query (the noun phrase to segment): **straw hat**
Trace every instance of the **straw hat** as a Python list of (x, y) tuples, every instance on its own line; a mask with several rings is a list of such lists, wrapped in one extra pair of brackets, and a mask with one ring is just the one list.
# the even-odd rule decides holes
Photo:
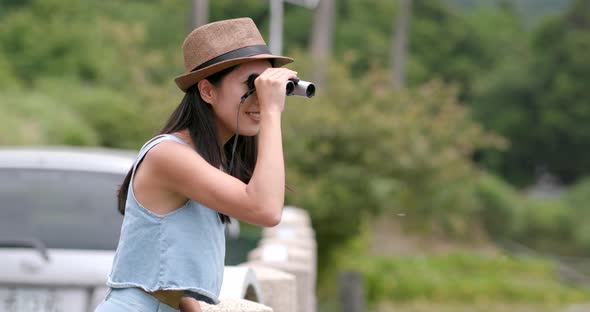
[(264, 59), (270, 59), (274, 67), (279, 67), (292, 62), (292, 58), (272, 55), (269, 49), (252, 19), (248, 18), (239, 18), (210, 23), (196, 28), (188, 35), (183, 44), (184, 63), (185, 73), (175, 78), (175, 82), (181, 90), (185, 91), (202, 79), (230, 67), (253, 60)]

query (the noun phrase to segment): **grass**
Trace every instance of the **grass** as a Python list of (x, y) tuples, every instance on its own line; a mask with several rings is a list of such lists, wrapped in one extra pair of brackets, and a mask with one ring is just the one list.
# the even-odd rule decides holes
[(370, 311), (379, 312), (429, 312), (433, 311), (442, 312), (523, 312), (563, 312), (568, 311), (568, 307), (565, 305), (547, 304), (534, 304), (530, 303), (526, 304), (494, 303), (462, 304), (451, 304), (426, 302), (416, 301), (418, 302), (401, 303), (403, 304), (384, 303), (380, 304)]
[(561, 282), (552, 263), (542, 259), (525, 259), (503, 256), (479, 255), (464, 253), (455, 253), (447, 255), (367, 258), (360, 267), (365, 279), (365, 288), (368, 302), (376, 303), (381, 302), (435, 302), (455, 304), (473, 304), (488, 303), (560, 305), (581, 302), (590, 301), (590, 290), (567, 285)]

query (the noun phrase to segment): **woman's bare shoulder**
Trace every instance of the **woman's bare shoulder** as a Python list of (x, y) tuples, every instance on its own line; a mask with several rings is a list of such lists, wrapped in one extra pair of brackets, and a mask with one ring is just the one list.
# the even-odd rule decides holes
[(196, 151), (189, 146), (173, 140), (166, 140), (159, 143), (150, 150), (145, 157), (145, 160), (151, 163), (151, 165), (161, 168), (181, 167), (185, 164), (191, 167), (195, 165), (209, 165)]

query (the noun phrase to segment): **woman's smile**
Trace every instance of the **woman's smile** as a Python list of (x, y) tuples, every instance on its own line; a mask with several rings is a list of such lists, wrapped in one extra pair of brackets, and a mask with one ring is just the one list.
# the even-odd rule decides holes
[(257, 122), (261, 121), (260, 120), (260, 112), (258, 111), (249, 111), (251, 112), (246, 112), (246, 115), (251, 119)]

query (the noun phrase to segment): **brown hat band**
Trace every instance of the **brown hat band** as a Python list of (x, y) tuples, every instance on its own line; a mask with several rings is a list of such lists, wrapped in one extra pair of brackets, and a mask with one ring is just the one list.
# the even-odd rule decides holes
[(207, 61), (194, 68), (191, 72), (228, 60), (238, 58), (247, 57), (260, 54), (270, 54), (270, 51), (267, 45), (251, 45), (253, 46), (248, 46), (233, 50), (221, 55)]

